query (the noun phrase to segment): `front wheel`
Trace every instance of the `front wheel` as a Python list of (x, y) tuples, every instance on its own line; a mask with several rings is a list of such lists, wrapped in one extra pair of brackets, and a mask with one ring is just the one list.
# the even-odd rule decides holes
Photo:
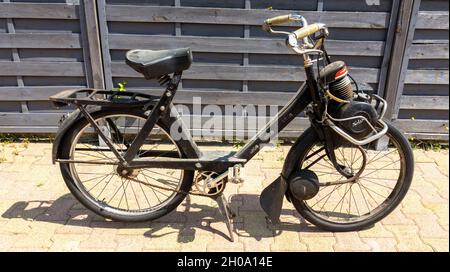
[[(299, 149), (299, 159), (297, 166), (301, 169), (308, 169), (314, 171), (319, 176), (320, 189), (317, 195), (312, 199), (300, 201), (293, 197), (292, 201), (297, 211), (308, 221), (324, 230), (333, 231), (354, 231), (366, 228), (374, 224), (384, 218), (396, 208), (405, 196), (410, 186), (413, 177), (414, 163), (412, 150), (407, 140), (398, 129), (388, 124), (389, 129), (386, 135), (387, 147), (381, 149), (373, 143), (358, 148), (348, 142), (337, 147), (334, 152), (338, 163), (349, 173), (358, 174), (359, 178), (352, 182), (341, 183), (348, 179), (335, 169), (327, 156), (325, 149), (314, 130), (310, 129), (302, 136), (302, 145)], [(328, 181), (335, 185), (325, 185)]]

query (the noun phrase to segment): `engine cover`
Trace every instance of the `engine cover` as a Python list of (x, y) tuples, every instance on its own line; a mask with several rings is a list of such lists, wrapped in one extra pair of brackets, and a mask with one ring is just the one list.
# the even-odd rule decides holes
[(303, 170), (299, 171), (296, 171), (291, 175), (289, 183), (289, 189), (293, 197), (301, 201), (310, 199), (314, 197), (319, 191), (319, 182), (318, 177), (313, 171), (307, 170)]
[[(355, 101), (351, 101), (350, 103), (346, 103), (341, 105), (335, 112), (335, 117), (341, 119), (358, 116), (363, 116), (370, 122), (372, 126), (375, 126), (378, 120), (378, 114), (374, 108), (371, 104), (365, 102)], [(358, 140), (362, 139), (370, 134), (372, 130), (368, 124), (362, 119), (354, 119), (348, 121), (338, 122), (338, 125), (346, 131), (350, 135)]]

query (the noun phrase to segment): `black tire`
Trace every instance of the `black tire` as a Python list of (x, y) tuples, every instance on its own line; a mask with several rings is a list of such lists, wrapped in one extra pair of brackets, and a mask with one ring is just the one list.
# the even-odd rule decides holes
[[(399, 151), (402, 155), (404, 160), (404, 168), (401, 175), (402, 181), (397, 183), (389, 197), (386, 201), (381, 204), (383, 207), (380, 206), (378, 211), (364, 220), (356, 222), (338, 223), (327, 220), (307, 205), (306, 201), (297, 200), (295, 197), (291, 197), (294, 206), (301, 216), (311, 223), (324, 230), (335, 232), (358, 231), (372, 226), (377, 222), (381, 220), (388, 215), (398, 206), (405, 196), (409, 188), (413, 178), (414, 166), (413, 152), (408, 141), (402, 133), (392, 125), (388, 124), (388, 130), (387, 134), (398, 143)], [(303, 162), (308, 153), (319, 141), (317, 134), (313, 129), (308, 129), (301, 137), (301, 143), (296, 151), (299, 155), (299, 159), (296, 165), (302, 167)]]
[[(133, 222), (139, 222), (153, 220), (161, 217), (167, 214), (173, 210), (183, 201), (186, 196), (186, 193), (176, 193), (175, 196), (162, 207), (157, 210), (150, 211), (144, 214), (126, 215), (113, 212), (100, 203), (92, 199), (89, 199), (83, 194), (72, 176), (69, 164), (65, 163), (60, 163), (60, 169), (65, 182), (70, 191), (78, 201), (83, 204), (86, 208), (103, 217), (118, 221)], [(70, 150), (75, 137), (88, 123), (87, 119), (83, 118), (69, 128), (61, 142), (61, 148), (59, 153), (60, 159), (69, 159)], [(142, 111), (130, 109), (115, 109), (111, 110), (104, 110), (93, 113), (92, 116), (95, 119), (110, 115), (119, 114), (131, 115), (146, 119), (147, 117)], [(181, 179), (179, 190), (183, 192), (188, 192), (192, 185), (194, 175), (194, 171), (184, 170), (182, 180)], [(167, 125), (158, 122), (157, 125), (167, 133), (169, 130)], [(180, 157), (187, 157), (178, 143), (175, 140), (174, 143), (182, 155)]]

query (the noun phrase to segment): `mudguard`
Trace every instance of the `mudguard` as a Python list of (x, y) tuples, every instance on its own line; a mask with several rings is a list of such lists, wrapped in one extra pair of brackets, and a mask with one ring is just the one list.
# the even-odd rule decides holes
[[(66, 114), (60, 122), (60, 125), (53, 142), (52, 149), (52, 163), (55, 164), (56, 160), (58, 157), (59, 153), (59, 149), (61, 142), (64, 137), (65, 134), (69, 128), (83, 117), (82, 113), (77, 109), (67, 115)], [(87, 110), (90, 114), (91, 113), (101, 110), (101, 107), (95, 106), (93, 107), (88, 107)]]
[(310, 133), (318, 133), (311, 126), (299, 137), (289, 151), (284, 163), (282, 171), (280, 176), (276, 180), (263, 190), (260, 197), (260, 204), (262, 208), (266, 213), (269, 220), (274, 223), (279, 223), (279, 218), (281, 213), (283, 201), (285, 195), (289, 201), (290, 199), (290, 195), (288, 190), (289, 186), (289, 177), (292, 173), (298, 166), (298, 161), (300, 160), (301, 152), (299, 152), (303, 145), (306, 137), (311, 137)]
[[(201, 156), (201, 152), (192, 140), (191, 135), (187, 132), (189, 131), (182, 121), (181, 117), (174, 108), (176, 115), (175, 113), (173, 117), (171, 113), (161, 118), (161, 121), (166, 128), (170, 128), (171, 124), (176, 123), (181, 130), (185, 135), (178, 141), (180, 148), (184, 154), (188, 158), (198, 158)], [(52, 150), (52, 161), (54, 165), (57, 159), (58, 159), (61, 142), (69, 128), (75, 124), (81, 119), (84, 118), (83, 114), (77, 109), (69, 114), (63, 119), (54, 139)], [(97, 106), (88, 106), (86, 110), (91, 114), (93, 114), (96, 112), (104, 110), (109, 108)], [(151, 104), (147, 109), (154, 108)]]

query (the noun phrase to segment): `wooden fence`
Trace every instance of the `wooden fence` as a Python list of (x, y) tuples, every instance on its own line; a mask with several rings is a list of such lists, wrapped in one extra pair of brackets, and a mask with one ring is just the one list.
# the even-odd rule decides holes
[[(85, 86), (109, 89), (126, 80), (128, 89), (160, 94), (161, 89), (154, 81), (146, 81), (123, 62), (126, 50), (135, 48), (156, 49), (191, 47), (194, 54), (194, 64), (184, 75), (181, 88), (176, 98), (176, 103), (190, 105), (194, 96), (200, 96), (203, 104), (227, 105), (232, 104), (254, 104), (282, 106), (298, 88), (304, 79), (299, 59), (285, 47), (283, 38), (269, 35), (261, 30), (261, 24), (265, 18), (293, 12), (302, 14), (311, 22), (319, 21), (328, 24), (331, 34), (327, 47), (334, 59), (343, 59), (351, 68), (351, 72), (357, 80), (366, 82), (390, 101), (389, 113), (395, 123), (408, 134), (423, 138), (448, 140), (448, 2), (443, 0), (402, 1), (398, 0), (380, 0), (378, 5), (368, 5), (362, 0), (333, 1), (329, 0), (309, 0), (303, 1), (275, 0), (148, 0), (46, 1), (9, 2), (0, 3), (0, 133), (12, 132), (39, 133), (55, 132), (58, 120), (64, 112), (53, 109), (47, 99), (49, 95), (68, 87)], [(307, 121), (300, 116), (287, 129), (285, 136), (295, 136), (306, 127)], [(295, 29), (287, 25), (286, 30)]]

